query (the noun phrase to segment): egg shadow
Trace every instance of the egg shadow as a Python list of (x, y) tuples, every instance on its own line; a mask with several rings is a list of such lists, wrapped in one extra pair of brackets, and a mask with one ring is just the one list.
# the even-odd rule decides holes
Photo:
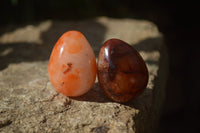
[(95, 83), (93, 87), (85, 94), (78, 97), (73, 97), (72, 99), (80, 101), (95, 102), (101, 103), (114, 102), (108, 98), (100, 87), (98, 83)]
[(146, 104), (149, 99), (149, 97), (152, 97), (152, 92), (149, 88), (145, 89), (144, 94), (142, 94), (138, 97), (134, 99), (131, 100), (131, 101), (124, 103), (117, 102), (112, 100), (109, 98), (108, 97), (104, 92), (99, 85), (99, 83), (95, 83), (93, 87), (86, 93), (83, 95), (76, 97), (71, 97), (71, 99), (81, 101), (91, 102), (100, 103), (116, 103), (124, 105), (131, 107), (133, 107), (142, 111), (145, 107), (144, 105)]

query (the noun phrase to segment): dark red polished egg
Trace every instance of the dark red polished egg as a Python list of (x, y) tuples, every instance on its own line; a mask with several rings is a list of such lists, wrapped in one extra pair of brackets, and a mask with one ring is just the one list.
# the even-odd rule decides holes
[(117, 102), (127, 102), (140, 95), (145, 89), (147, 85), (148, 81), (148, 76), (149, 78), (148, 71), (146, 65), (144, 61), (138, 52), (131, 46), (125, 42), (121, 40), (117, 39), (110, 39), (104, 43), (100, 51), (98, 59), (98, 79), (100, 87), (104, 90), (105, 94), (111, 99)]

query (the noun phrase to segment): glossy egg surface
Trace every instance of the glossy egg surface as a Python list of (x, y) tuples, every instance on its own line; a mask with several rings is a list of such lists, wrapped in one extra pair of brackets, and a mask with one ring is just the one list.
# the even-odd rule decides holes
[(138, 52), (131, 46), (125, 42), (121, 40), (117, 39), (111, 39), (107, 41), (106, 41), (102, 47), (99, 54), (98, 61), (98, 80), (101, 87), (109, 98), (117, 102), (127, 102), (134, 98), (138, 96), (143, 92), (147, 85), (148, 81), (148, 71), (146, 65), (144, 61)]
[(78, 96), (82, 95), (88, 91), (93, 85), (95, 81), (96, 77), (96, 62), (94, 53), (89, 43), (82, 33), (78, 31), (68, 31), (61, 36), (55, 45), (52, 51), (49, 62), (48, 66), (48, 70), (49, 78), (52, 84), (56, 90), (65, 95), (70, 96)]

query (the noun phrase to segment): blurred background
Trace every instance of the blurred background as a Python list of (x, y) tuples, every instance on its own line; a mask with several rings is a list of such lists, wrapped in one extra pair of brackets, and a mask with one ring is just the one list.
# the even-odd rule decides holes
[[(159, 29), (163, 34), (165, 39), (165, 43), (168, 49), (170, 66), (168, 82), (166, 88), (166, 99), (164, 105), (159, 127), (158, 132), (163, 133), (177, 133), (181, 132), (183, 133), (188, 132), (195, 133), (199, 131), (199, 122), (200, 105), (199, 101), (200, 87), (199, 82), (200, 68), (199, 57), (198, 55), (199, 51), (198, 47), (199, 43), (199, 33), (200, 29), (199, 12), (199, 3), (192, 1), (166, 0), (98, 0), (44, 0), (1, 0), (0, 5), (0, 27), (1, 29), (7, 25), (19, 25), (37, 22), (48, 19), (59, 20), (76, 20), (92, 18), (100, 16), (106, 16), (116, 18), (125, 18), (142, 19), (151, 21), (157, 25)], [(0, 35), (4, 33), (1, 31)]]

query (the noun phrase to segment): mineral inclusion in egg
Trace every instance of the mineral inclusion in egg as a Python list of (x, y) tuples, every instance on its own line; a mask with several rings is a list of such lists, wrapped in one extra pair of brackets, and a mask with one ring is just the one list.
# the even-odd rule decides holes
[(52, 84), (57, 91), (65, 95), (73, 97), (82, 95), (90, 90), (95, 82), (97, 69), (95, 57), (94, 53), (89, 43), (82, 33), (78, 31), (68, 31), (61, 36), (55, 45), (53, 49), (49, 60), (48, 69), (49, 78)]
[(99, 84), (109, 98), (117, 102), (127, 102), (136, 97), (140, 95), (145, 89), (147, 85), (148, 81), (148, 71), (144, 61), (138, 52), (131, 46), (125, 42), (121, 40), (117, 39), (110, 39), (104, 43), (99, 53), (97, 69), (98, 69), (98, 78)]

